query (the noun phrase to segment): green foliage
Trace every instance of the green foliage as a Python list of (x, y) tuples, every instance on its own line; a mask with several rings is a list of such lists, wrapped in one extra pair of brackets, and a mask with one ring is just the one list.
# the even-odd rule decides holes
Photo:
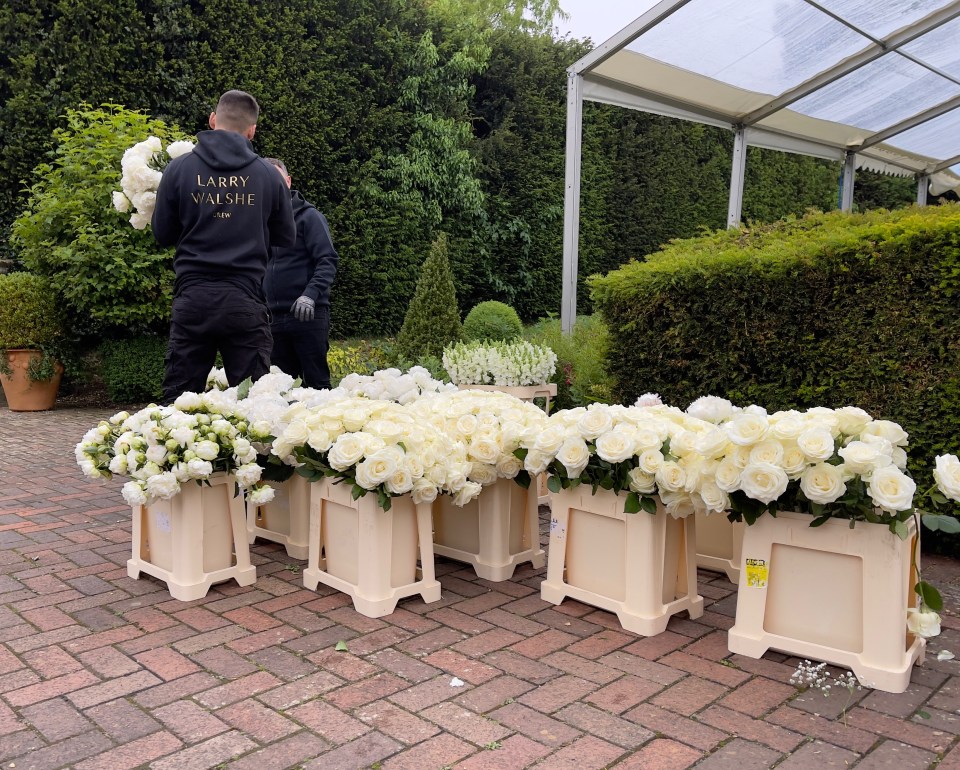
[(388, 367), (390, 363), (389, 355), (382, 345), (376, 342), (360, 340), (341, 342), (331, 342), (327, 356), (331, 377), (331, 382), (334, 387), (348, 374), (355, 373), (366, 375), (372, 374), (376, 371)]
[(472, 308), (463, 321), (463, 338), (467, 341), (508, 341), (520, 337), (523, 331), (523, 325), (516, 311), (510, 306), (498, 301), (493, 300), (480, 303)]
[(960, 274), (960, 204), (854, 214), (820, 214), (742, 230), (719, 231), (693, 239), (678, 241), (646, 259), (590, 280), (594, 299), (610, 327), (612, 342), (608, 359), (616, 399), (630, 402), (645, 391), (657, 391), (665, 401), (682, 407), (704, 394), (722, 395), (737, 404), (757, 403), (772, 411), (787, 408), (860, 406), (876, 417), (898, 421), (910, 434), (910, 468), (921, 489), (929, 485), (934, 455), (957, 451), (960, 432)]
[(551, 380), (559, 386), (554, 408), (568, 409), (594, 402), (611, 403), (612, 382), (606, 370), (606, 358), (609, 345), (608, 332), (601, 318), (596, 316), (578, 316), (571, 334), (563, 334), (559, 320), (555, 318), (543, 319), (525, 330), (524, 336), (533, 343), (550, 347), (557, 355), (556, 373)]
[(25, 272), (0, 274), (0, 349), (45, 347), (53, 344), (60, 338), (62, 331), (62, 315), (55, 290), (50, 280), (41, 276)]
[(121, 404), (159, 402), (162, 397), (162, 384), (165, 371), (165, 356), (167, 339), (155, 336), (141, 336), (132, 338), (106, 341), (101, 344), (99, 352), (102, 360), (100, 373), (112, 401)]
[(113, 327), (151, 328), (169, 316), (172, 284), (171, 252), (158, 250), (149, 231), (136, 231), (126, 217), (112, 208), (112, 192), (119, 188), (121, 156), (128, 147), (152, 134), (166, 141), (183, 138), (179, 131), (140, 113), (112, 105), (97, 109), (67, 110), (67, 126), (53, 133), (58, 148), (52, 160), (35, 168), (36, 182), (32, 185), (27, 210), (14, 222), (13, 241), (26, 268), (48, 277), (67, 305), (74, 325), (90, 333)]
[(415, 361), (424, 356), (439, 357), (446, 345), (459, 339), (461, 335), (461, 325), (455, 288), (447, 254), (447, 237), (441, 233), (431, 247), (430, 254), (424, 262), (414, 295), (407, 310), (403, 325), (397, 337), (397, 351), (407, 359)]

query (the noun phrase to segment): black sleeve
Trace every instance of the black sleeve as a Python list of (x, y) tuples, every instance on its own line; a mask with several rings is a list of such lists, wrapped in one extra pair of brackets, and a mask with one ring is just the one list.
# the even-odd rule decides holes
[(183, 232), (179, 208), (180, 198), (175, 167), (168, 166), (162, 176), (157, 192), (156, 202), (152, 218), (152, 229), (155, 241), (162, 247), (176, 246)]
[(338, 261), (338, 255), (333, 245), (327, 221), (323, 214), (313, 208), (303, 222), (303, 239), (304, 245), (314, 265), (313, 274), (302, 293), (316, 302), (322, 298), (328, 301), (330, 289), (335, 278)]
[(297, 232), (292, 209), (290, 192), (280, 175), (271, 169), (270, 173), (275, 177), (277, 186), (274, 198), (275, 202), (268, 221), (270, 240), (270, 247), (291, 247), (295, 245)]

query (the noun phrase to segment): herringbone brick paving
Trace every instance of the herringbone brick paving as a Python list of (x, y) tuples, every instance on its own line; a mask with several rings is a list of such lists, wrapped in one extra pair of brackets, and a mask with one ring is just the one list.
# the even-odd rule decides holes
[(302, 588), (301, 563), (270, 543), (252, 548), (259, 580), (247, 589), (230, 582), (214, 587), (202, 601), (174, 601), (161, 583), (149, 577), (129, 580), (124, 565), (130, 553), (130, 513), (119, 494), (120, 483), (85, 480), (73, 461), (73, 446), (107, 411), (66, 409), (33, 414), (0, 412), (0, 767), (20, 770), (153, 768), (157, 770), (310, 768), (328, 770), (379, 767), (386, 769), (641, 768), (646, 770), (796, 768), (960, 768), (960, 667), (956, 661), (936, 661), (937, 649), (960, 650), (960, 565), (947, 558), (927, 558), (924, 576), (939, 583), (947, 600), (943, 631), (904, 695), (858, 691), (848, 704), (843, 694), (798, 693), (788, 682), (797, 661), (772, 652), (757, 661), (727, 652), (726, 635), (735, 611), (735, 589), (722, 575), (699, 573), (707, 611), (698, 621), (675, 617), (664, 634), (646, 639), (621, 630), (615, 616), (569, 600), (556, 608), (538, 598), (543, 572), (521, 567), (509, 583), (488, 583), (455, 562), (438, 559), (437, 571), (444, 589), (441, 602), (425, 605), (419, 597), (404, 600), (390, 617), (375, 620), (355, 614), (348, 598), (323, 586), (316, 593)]

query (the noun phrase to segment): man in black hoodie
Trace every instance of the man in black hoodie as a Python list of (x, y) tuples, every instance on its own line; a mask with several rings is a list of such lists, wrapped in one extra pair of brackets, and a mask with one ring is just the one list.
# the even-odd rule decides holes
[(174, 296), (163, 393), (166, 404), (185, 391), (202, 392), (219, 350), (229, 384), (234, 386), (248, 377), (256, 379), (269, 371), (272, 343), (268, 313), (262, 288), (271, 246), (294, 246), (296, 234), (289, 192), (274, 169), (255, 153), (251, 145), (260, 109), (252, 95), (234, 89), (223, 94), (208, 121), (212, 130), (198, 133), (196, 149), (171, 161), (163, 172), (151, 225), (156, 240), (162, 246), (176, 245), (174, 260)]
[[(334, 248), (326, 218), (297, 191), (290, 189), (297, 232), (296, 244), (291, 248), (275, 248), (264, 282), (264, 289), (272, 319), (273, 350), (270, 362), (289, 374), (302, 378), (304, 386), (321, 389), (330, 387), (330, 374), (327, 360), (330, 304), (330, 289), (336, 274), (338, 255)], [(265, 158), (266, 162), (274, 166), (289, 188), (292, 181), (283, 162), (274, 158)]]

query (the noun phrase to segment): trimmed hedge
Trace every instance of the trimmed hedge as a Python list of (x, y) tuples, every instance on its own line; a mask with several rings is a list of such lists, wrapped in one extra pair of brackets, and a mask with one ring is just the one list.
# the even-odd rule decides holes
[(851, 215), (835, 212), (673, 242), (643, 262), (632, 262), (604, 276), (589, 278), (593, 299), (609, 325), (611, 340), (608, 362), (616, 399), (629, 403), (646, 391), (659, 392), (665, 402), (683, 407), (706, 393), (727, 397), (736, 404), (758, 403), (771, 411), (788, 408), (860, 406), (876, 417), (898, 421), (910, 434), (910, 469), (922, 491), (930, 485), (933, 456), (960, 448), (960, 204)]
[(100, 347), (101, 362), (101, 375), (111, 400), (117, 404), (159, 403), (162, 397), (162, 385), (165, 369), (166, 338), (154, 336), (141, 336), (135, 338), (105, 341)]
[(515, 310), (507, 304), (493, 300), (479, 303), (471, 309), (464, 320), (462, 334), (465, 341), (508, 341), (519, 338), (523, 332), (523, 324)]

